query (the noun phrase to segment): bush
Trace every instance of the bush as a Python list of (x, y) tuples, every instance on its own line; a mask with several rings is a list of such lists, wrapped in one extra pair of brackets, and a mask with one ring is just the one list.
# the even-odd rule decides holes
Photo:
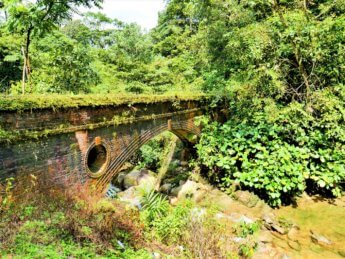
[[(331, 193), (335, 196), (340, 196), (342, 189), (342, 185), (345, 180), (345, 143), (344, 139), (345, 129), (342, 116), (338, 116), (336, 109), (345, 110), (336, 100), (334, 96), (323, 100), (327, 106), (318, 104), (313, 106), (313, 117), (302, 104), (294, 103), (279, 111), (274, 119), (267, 118), (273, 115), (267, 112), (256, 112), (253, 117), (242, 121), (230, 120), (223, 125), (212, 123), (205, 128), (200, 141), (197, 146), (200, 162), (210, 170), (209, 177), (223, 188), (229, 188), (234, 182), (238, 182), (243, 187), (253, 191), (266, 200), (273, 206), (279, 206), (283, 203), (288, 203), (295, 196), (306, 190), (311, 190), (326, 193)], [(331, 100), (333, 103), (328, 103), (324, 100)]]

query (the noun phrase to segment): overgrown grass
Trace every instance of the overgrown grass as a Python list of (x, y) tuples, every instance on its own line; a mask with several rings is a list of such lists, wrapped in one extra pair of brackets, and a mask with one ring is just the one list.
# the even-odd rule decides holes
[[(174, 258), (238, 258), (239, 253), (245, 258), (251, 255), (255, 249), (256, 243), (253, 238), (258, 227), (244, 224), (238, 225), (229, 221), (223, 222), (215, 217), (217, 210), (211, 206), (203, 208), (188, 199), (182, 200), (175, 206), (170, 205), (165, 196), (152, 192), (143, 193), (142, 201), (143, 209), (139, 210), (128, 207), (116, 200), (105, 199), (88, 191), (85, 186), (78, 186), (70, 187), (67, 192), (62, 189), (49, 187), (32, 176), (24, 182), (31, 184), (12, 186), (12, 181), (8, 182), (7, 186), (0, 186), (0, 257), (27, 258), (92, 258), (96, 257), (111, 258), (152, 258), (152, 254), (156, 252), (163, 256)], [(232, 241), (235, 234), (247, 239), (238, 244)]]
[(150, 103), (172, 101), (179, 101), (198, 100), (207, 98), (208, 96), (202, 93), (190, 92), (173, 92), (160, 95), (150, 95), (144, 94), (140, 95), (134, 94), (115, 94), (99, 95), (95, 94), (83, 95), (70, 95), (48, 94), (8, 95), (4, 95), (0, 96), (0, 111), (19, 111), (35, 109), (44, 109), (48, 108), (50, 109), (69, 108), (105, 106), (117, 106), (123, 104)]
[(107, 200), (89, 193), (85, 187), (76, 186), (69, 191), (64, 191), (58, 188), (41, 188), (35, 182), (34, 186), (17, 186), (10, 194), (8, 190), (2, 193), (0, 201), (0, 256), (12, 256), (16, 258), (49, 258), (90, 257), (103, 256), (109, 258), (151, 258), (151, 252), (147, 251), (143, 235), (143, 228), (140, 224), (138, 211), (132, 210), (127, 208), (119, 202)]

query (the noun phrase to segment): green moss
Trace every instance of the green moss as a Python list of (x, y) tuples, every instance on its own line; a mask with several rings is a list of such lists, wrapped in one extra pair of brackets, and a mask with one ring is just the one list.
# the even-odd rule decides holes
[(43, 95), (5, 96), (0, 96), (0, 111), (20, 111), (36, 109), (44, 109), (48, 108), (51, 109), (70, 108), (85, 107), (89, 106), (93, 107), (102, 106), (117, 106), (123, 104), (152, 103), (177, 100), (178, 101), (198, 100), (207, 98), (207, 96), (203, 94), (186, 92), (187, 93), (181, 93), (162, 95), (110, 95), (55, 95), (57, 94)]

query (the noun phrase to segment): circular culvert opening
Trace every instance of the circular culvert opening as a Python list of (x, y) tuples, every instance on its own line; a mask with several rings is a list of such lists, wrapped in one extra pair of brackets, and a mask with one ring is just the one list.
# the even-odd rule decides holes
[(93, 177), (99, 177), (105, 170), (107, 166), (108, 162), (108, 152), (106, 146), (102, 144), (95, 144), (90, 147), (90, 148), (87, 155), (86, 164), (90, 174)]

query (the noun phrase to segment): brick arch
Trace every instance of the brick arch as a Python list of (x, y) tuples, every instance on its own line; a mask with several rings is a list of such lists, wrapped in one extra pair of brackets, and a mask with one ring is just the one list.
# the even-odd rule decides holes
[(174, 134), (182, 141), (191, 147), (193, 145), (190, 136), (200, 136), (200, 128), (195, 125), (193, 120), (180, 121), (176, 122), (172, 122), (169, 120), (167, 124), (158, 125), (146, 131), (139, 135), (134, 136), (131, 142), (127, 145), (126, 149), (122, 151), (114, 158), (113, 158), (104, 174), (97, 180), (93, 180), (93, 184), (98, 191), (103, 191), (106, 187), (117, 174), (125, 162), (129, 160), (138, 150), (142, 146), (158, 135), (166, 131), (172, 132)]

